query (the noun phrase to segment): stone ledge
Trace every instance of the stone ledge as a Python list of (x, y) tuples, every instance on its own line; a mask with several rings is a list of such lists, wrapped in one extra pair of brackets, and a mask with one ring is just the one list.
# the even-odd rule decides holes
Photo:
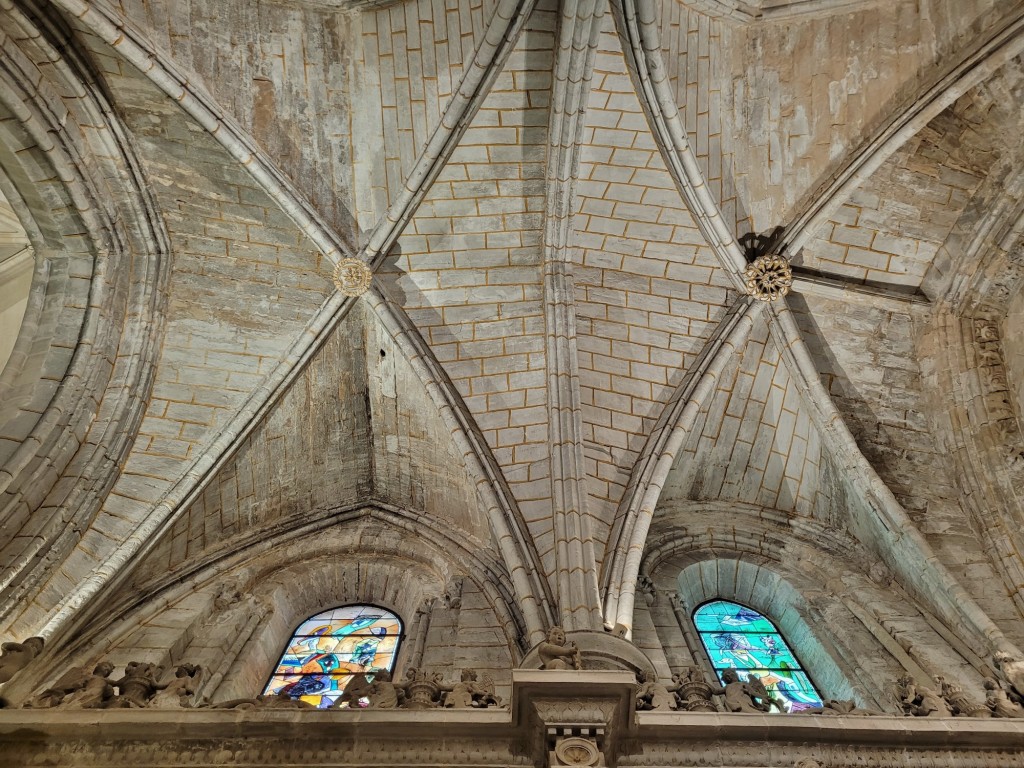
[(640, 712), (637, 716), (637, 734), (640, 739), (683, 741), (766, 741), (777, 742), (865, 744), (893, 748), (908, 746), (946, 747), (1024, 748), (1024, 720), (988, 718), (925, 718), (881, 716), (770, 715), (722, 713), (670, 713)]
[[(462, 710), (226, 710), (205, 708), (176, 710), (123, 709), (115, 710), (0, 710), (0, 744), (43, 738), (89, 740), (124, 738), (141, 741), (171, 737), (179, 733), (193, 739), (294, 736), (294, 727), (339, 734), (358, 729), (368, 735), (380, 731), (429, 731), (441, 737), (454, 733), (512, 731), (532, 727), (528, 719), (515, 723), (510, 709)], [(897, 746), (901, 745), (1011, 747), (1024, 748), (1024, 720), (955, 718), (905, 718), (889, 716), (857, 717), (809, 715), (766, 715), (725, 713), (639, 712), (635, 716), (637, 738), (680, 741), (717, 741), (838, 742)]]
[(626, 672), (513, 670), (513, 698), (509, 709), (469, 710), (221, 710), (209, 708), (174, 710), (0, 710), (0, 753), (5, 767), (39, 765), (75, 767), (130, 766), (161, 768), (196, 765), (278, 766), (292, 764), (376, 768), (393, 765), (476, 766), (548, 765), (560, 739), (588, 740), (600, 750), (605, 765), (791, 767), (797, 758), (813, 758), (832, 768), (849, 766), (991, 768), (1024, 765), (1024, 721), (962, 718), (949, 719), (673, 712), (633, 712), (636, 685)]

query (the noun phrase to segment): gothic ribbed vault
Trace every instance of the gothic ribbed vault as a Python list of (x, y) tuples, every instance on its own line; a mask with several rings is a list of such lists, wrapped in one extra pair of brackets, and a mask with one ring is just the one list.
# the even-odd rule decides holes
[[(318, 537), (306, 553), (326, 580), (376, 585), (351, 600), (394, 599), (408, 611), (458, 577), (496, 644), (495, 669), (518, 660), (555, 623), (577, 631), (617, 630), (647, 649), (655, 626), (636, 585), (667, 594), (692, 574), (721, 571), (771, 587), (733, 592), (809, 615), (789, 626), (815, 635), (833, 691), (885, 706), (884, 676), (937, 665), (978, 676), (992, 654), (1024, 645), (1022, 374), (1024, 5), (1015, 1), (523, 0), (291, 2), (264, 0), (0, 0), (0, 153), (5, 195), (31, 242), (37, 263), (23, 326), (0, 382), (0, 637), (46, 636), (54, 660), (157, 641), (156, 625), (184, 634), (229, 577), (270, 605), (290, 578), (303, 584), (301, 534)], [(789, 258), (795, 275), (791, 294), (768, 304), (746, 294), (744, 267), (765, 252)], [(357, 299), (334, 292), (329, 272), (344, 257), (362, 258), (375, 272), (370, 291)], [(404, 549), (419, 590), (403, 602), (394, 595)], [(857, 649), (877, 642), (892, 654), (863, 671)], [(257, 672), (236, 671), (228, 686), (240, 693)], [(315, 596), (273, 626), (320, 608)], [(683, 601), (715, 597), (682, 586)], [(829, 623), (860, 622), (846, 638)]]

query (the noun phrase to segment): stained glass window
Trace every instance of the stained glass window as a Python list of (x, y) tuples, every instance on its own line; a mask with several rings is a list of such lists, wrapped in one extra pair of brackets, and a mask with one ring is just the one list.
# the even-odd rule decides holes
[(295, 699), (301, 699), (320, 708), (330, 707), (342, 692), (354, 673), (380, 669), (392, 671), (402, 636), (402, 622), (396, 615), (384, 609), (370, 605), (351, 605), (326, 611), (311, 617), (297, 627), (263, 693), (269, 695), (285, 692)]
[(759, 613), (745, 606), (727, 601), (717, 600), (703, 604), (694, 612), (693, 619), (704, 646), (720, 680), (723, 670), (734, 667), (741, 679), (746, 680), (752, 675), (758, 678), (786, 711), (796, 711), (821, 706), (821, 698), (797, 659), (772, 622)]

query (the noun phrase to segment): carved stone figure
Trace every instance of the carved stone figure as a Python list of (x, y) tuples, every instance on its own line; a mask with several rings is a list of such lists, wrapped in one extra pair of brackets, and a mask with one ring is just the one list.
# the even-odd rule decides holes
[(493, 678), (487, 675), (483, 675), (480, 681), (477, 685), (478, 692), (478, 696), (477, 700), (480, 707), (485, 708), (492, 706), (497, 707), (502, 707), (502, 697), (496, 694), (496, 686)]
[(643, 596), (646, 603), (649, 607), (653, 606), (657, 599), (657, 592), (656, 587), (652, 579), (647, 574), (640, 574), (637, 581), (637, 593)]
[(202, 675), (202, 668), (198, 666), (184, 663), (176, 668), (174, 680), (170, 681), (165, 688), (154, 695), (149, 703), (149, 707), (160, 708), (187, 708), (193, 706), (192, 697), (198, 688)]
[[(66, 700), (71, 704), (73, 700), (76, 708), (90, 708), (104, 705), (113, 695), (113, 688), (108, 678), (114, 668), (109, 662), (101, 662), (91, 671), (84, 667), (77, 667), (69, 670), (51, 686), (28, 700), (23, 706), (27, 708), (51, 708), (59, 706)], [(75, 696), (81, 692), (82, 696)], [(87, 689), (89, 694), (84, 694)]]
[[(724, 687), (712, 688), (713, 693), (724, 694), (727, 711), (743, 713), (755, 713), (759, 714), (769, 711), (769, 704), (765, 701), (759, 701), (759, 692), (756, 686), (751, 687), (750, 683), (741, 681), (735, 669), (727, 669), (722, 671), (722, 678), (725, 683)], [(759, 689), (763, 691), (763, 686)]]
[(1024, 718), (1024, 707), (1011, 700), (999, 682), (993, 678), (985, 678), (984, 685), (986, 692), (986, 705), (996, 718)]
[(1008, 654), (1000, 651), (994, 654), (993, 659), (996, 667), (1008, 684), (1010, 685), (1017, 697), (1024, 699), (1024, 661), (1014, 658)]
[(66, 695), (60, 703), (61, 708), (103, 708), (108, 706), (114, 697), (114, 687), (109, 678), (114, 668), (110, 662), (101, 662), (85, 680), (81, 688)]
[(906, 714), (919, 717), (951, 717), (952, 713), (945, 701), (938, 693), (931, 689), (917, 684), (913, 677), (906, 675), (899, 679), (898, 684), (900, 688), (900, 701)]
[(15, 642), (6, 642), (0, 645), (0, 684), (7, 682), (30, 663), (43, 650), (45, 640), (37, 636), (28, 638), (21, 643)]
[(670, 688), (658, 682), (655, 673), (646, 670), (642, 676), (638, 676), (639, 687), (636, 696), (636, 710), (641, 711), (668, 711), (677, 709), (677, 701), (673, 692), (677, 690), (679, 686), (677, 685)]
[(443, 601), (446, 607), (450, 609), (461, 609), (463, 585), (464, 581), (462, 577), (456, 577), (449, 581), (442, 596)]
[(462, 671), (460, 682), (455, 684), (447, 693), (444, 698), (444, 707), (460, 709), (478, 706), (476, 702), (478, 694), (477, 682), (477, 673), (469, 668)]
[(157, 681), (163, 669), (151, 663), (141, 662), (130, 662), (126, 665), (124, 677), (115, 683), (118, 689), (118, 694), (109, 703), (109, 707), (136, 708), (145, 708), (157, 691), (165, 689), (168, 684), (161, 684)]
[(484, 710), (490, 707), (502, 707), (502, 697), (495, 693), (495, 681), (485, 674), (478, 682), (476, 670), (463, 670), (461, 680), (454, 685), (441, 688), (444, 696), (443, 701), (443, 707), (455, 710), (465, 710), (471, 708)]
[(369, 686), (364, 697), (368, 700), (366, 708), (393, 709), (398, 707), (405, 694), (403, 689), (392, 682), (390, 673), (384, 669), (375, 674), (373, 682)]
[(368, 677), (375, 678), (382, 670), (368, 670), (364, 672), (358, 672), (352, 675), (341, 694), (334, 702), (331, 707), (332, 709), (341, 708), (346, 703), (352, 708), (361, 707), (360, 700), (368, 696), (372, 685)]
[(935, 680), (939, 687), (941, 695), (948, 705), (954, 716), (959, 716), (981, 718), (991, 717), (991, 711), (984, 705), (970, 699), (964, 692), (960, 686), (951, 683), (940, 676), (936, 676)]
[[(581, 670), (582, 666), (579, 649), (574, 642), (567, 642), (564, 630), (560, 627), (556, 626), (550, 629), (547, 636), (547, 640), (538, 646), (538, 654), (542, 662), (541, 668), (545, 670), (566, 670), (570, 669)], [(570, 663), (564, 660), (571, 659)]]
[(677, 688), (677, 696), (682, 707), (687, 711), (717, 712), (718, 710), (712, 699), (716, 687), (709, 683), (700, 669), (695, 666), (688, 666), (681, 672), (672, 676)]

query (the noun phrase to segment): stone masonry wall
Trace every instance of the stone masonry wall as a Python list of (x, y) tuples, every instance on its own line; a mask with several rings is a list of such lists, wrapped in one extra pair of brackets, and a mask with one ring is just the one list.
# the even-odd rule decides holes
[(800, 395), (763, 323), (759, 323), (743, 350), (741, 360), (720, 378), (715, 395), (700, 413), (662, 494), (667, 499), (728, 499), (815, 517), (841, 527), (843, 515), (837, 504), (830, 463)]
[[(574, 271), (582, 413), (590, 513), (609, 526), (628, 482), (631, 469), (665, 401), (685, 375), (730, 301), (728, 282), (679, 195), (659, 153), (631, 83), (609, 13), (600, 38), (588, 108), (573, 224)], [(592, 532), (600, 542), (607, 537), (607, 528)]]
[(352, 173), (353, 155), (349, 104), (352, 92), (349, 67), (353, 56), (349, 16), (329, 9), (289, 3), (245, 0), (119, 0), (114, 4), (161, 49), (195, 78), (239, 124), (253, 136), (301, 192), (352, 246), (356, 247)]
[(932, 432), (928, 414), (928, 394), (922, 390), (918, 336), (926, 317), (863, 305), (855, 308), (806, 294), (798, 317), (827, 387), (865, 455), (936, 551), (937, 556), (1010, 637), (1021, 638), (1020, 617), (1002, 590), (992, 588), (1000, 582), (960, 502), (953, 468)]
[(746, 26), (731, 47), (733, 76), (728, 126), (735, 136), (737, 184), (742, 205), (749, 211), (755, 233), (788, 223), (815, 191), (839, 167), (843, 159), (900, 104), (912, 98), (935, 71), (953, 64), (953, 51), (991, 25), (1006, 8), (993, 0), (929, 0), (919, 3), (894, 3), (886, 14), (872, 8), (820, 17), (805, 17), (785, 23)]

